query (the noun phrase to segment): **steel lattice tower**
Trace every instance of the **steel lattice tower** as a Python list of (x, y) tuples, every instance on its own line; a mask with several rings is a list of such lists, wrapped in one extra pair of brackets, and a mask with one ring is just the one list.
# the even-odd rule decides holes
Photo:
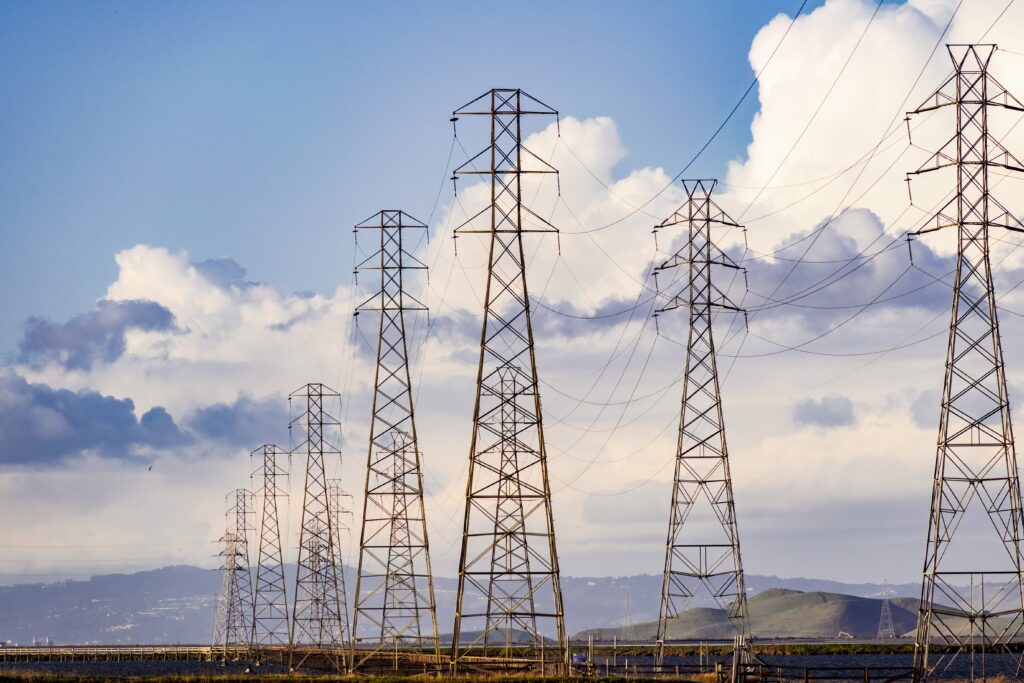
[(622, 635), (623, 641), (630, 641), (634, 639), (634, 627), (632, 615), (631, 600), (631, 593), (627, 589), (625, 597), (625, 609), (623, 622)]
[(343, 633), (354, 633), (349, 630), (349, 614), (343, 550), (349, 541), (351, 530), (346, 518), (351, 518), (351, 507), (344, 504), (341, 500), (348, 499), (350, 503), (352, 496), (343, 490), (340, 479), (328, 479), (328, 494), (330, 501), (330, 512), (332, 519), (332, 527), (334, 534), (334, 542), (336, 566), (338, 581), (340, 611)]
[[(554, 110), (519, 89), (494, 89), (455, 111), (454, 117), (477, 115), (490, 118), (490, 145), (456, 170), (455, 176), (484, 175), (490, 178), (490, 203), (456, 230), (456, 234), (489, 234), (489, 259), (472, 435), (452, 653), (453, 668), (469, 648), (489, 654), (536, 657), (545, 651), (544, 631), (557, 639), (546, 651), (560, 667), (567, 661), (567, 646), (552, 511), (523, 244), (523, 233), (558, 231), (522, 203), (522, 175), (557, 172), (522, 145), (522, 117), (529, 115), (558, 115)], [(486, 170), (477, 170), (477, 164), (486, 164)]]
[(286, 495), (278, 483), (279, 478), (287, 476), (287, 472), (278, 462), (278, 458), (288, 453), (273, 444), (265, 444), (251, 453), (252, 457), (259, 458), (260, 464), (255, 473), (262, 478), (261, 508), (258, 553), (251, 642), (255, 646), (262, 645), (281, 646), (289, 643), (289, 617), (282, 545), (280, 531), (278, 498)]
[(293, 451), (304, 455), (306, 463), (303, 509), (299, 543), (296, 583), (290, 638), (291, 666), (297, 669), (311, 654), (326, 657), (339, 672), (348, 667), (344, 646), (347, 635), (340, 599), (335, 542), (327, 480), (327, 457), (340, 458), (340, 423), (327, 409), (325, 401), (340, 402), (340, 395), (322, 384), (310, 383), (292, 393), (289, 398), (302, 400), (302, 412), (289, 426), (302, 428), (304, 439)]
[(882, 601), (879, 624), (876, 638), (880, 640), (885, 639), (894, 639), (896, 635), (889, 598), (891, 592), (887, 583), (883, 584)]
[(232, 646), (249, 647), (251, 643), (251, 626), (253, 618), (253, 597), (248, 548), (248, 534), (253, 530), (251, 521), (254, 511), (252, 492), (245, 489), (236, 489), (227, 495), (226, 532), (222, 540), (224, 544), (222, 570), (223, 574), (221, 592), (218, 598), (213, 640), (214, 646), (226, 649)]
[[(1024, 520), (990, 260), (989, 229), (995, 227), (1024, 232), (1024, 226), (989, 193), (989, 168), (1024, 171), (1024, 165), (989, 133), (989, 114), (992, 107), (1024, 112), (1024, 106), (987, 72), (995, 45), (949, 45), (955, 73), (911, 115), (948, 107), (955, 108), (956, 132), (914, 175), (949, 167), (956, 169), (956, 194), (917, 235), (949, 227), (957, 230), (957, 255), (950, 327), (918, 625), (915, 664), (922, 677), (946, 668), (962, 655), (969, 657), (970, 677), (985, 675), (986, 655), (1010, 652), (1012, 643), (1024, 636), (1024, 578), (1020, 540)], [(971, 538), (974, 528), (957, 529), (973, 512), (980, 516), (978, 531), (988, 536)], [(1017, 671), (1021, 671), (1021, 653), (1014, 653)]]
[(686, 288), (672, 296), (658, 314), (679, 308), (689, 309), (689, 327), (671, 506), (670, 510), (657, 641), (657, 661), (661, 664), (671, 622), (698, 596), (708, 596), (728, 614), (736, 630), (737, 652), (745, 653), (750, 634), (747, 605), (713, 334), (713, 309), (741, 311), (713, 281), (713, 266), (739, 269), (738, 265), (713, 243), (711, 231), (714, 226), (740, 227), (711, 199), (716, 180), (682, 180), (688, 201), (654, 230), (682, 224), (688, 231), (684, 245), (656, 269), (655, 273), (686, 266), (689, 274)]
[(229, 647), (245, 647), (248, 643), (248, 631), (241, 608), (242, 602), (237, 578), (238, 546), (235, 534), (229, 529), (220, 540), (225, 545), (220, 554), (222, 558), (222, 583), (216, 602), (212, 640), (214, 650), (220, 649), (226, 654)]
[(423, 482), (417, 438), (405, 326), (406, 311), (426, 311), (426, 307), (404, 290), (404, 272), (410, 270), (426, 270), (426, 266), (406, 250), (404, 239), (407, 230), (424, 230), (428, 227), (400, 210), (383, 210), (356, 226), (356, 232), (372, 230), (379, 233), (379, 248), (358, 266), (358, 271), (379, 271), (380, 290), (357, 308), (357, 312), (379, 312), (379, 329), (374, 394), (370, 430), (353, 630), (355, 646), (366, 656), (382, 647), (412, 646), (438, 648), (436, 614), (423, 495)]

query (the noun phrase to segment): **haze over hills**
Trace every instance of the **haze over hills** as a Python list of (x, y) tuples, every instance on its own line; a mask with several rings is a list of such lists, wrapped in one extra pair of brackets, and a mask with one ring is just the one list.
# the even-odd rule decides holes
[[(858, 638), (872, 638), (877, 635), (882, 600), (827, 592), (803, 592), (773, 587), (749, 598), (748, 606), (754, 638), (835, 638), (842, 632)], [(724, 610), (713, 608), (695, 608), (685, 612), (670, 623), (668, 632), (671, 639), (729, 639), (735, 631)], [(634, 625), (630, 628), (618, 627), (587, 630), (580, 635), (593, 635), (597, 638), (607, 640), (614, 636), (621, 640), (652, 640), (656, 637), (657, 621), (651, 621)], [(895, 632), (899, 636), (912, 632), (916, 628), (919, 600), (911, 598), (891, 598), (891, 610)]]
[[(24, 644), (43, 637), (62, 644), (205, 643), (210, 639), (215, 597), (220, 587), (220, 572), (188, 566), (175, 566), (137, 573), (96, 576), (88, 580), (0, 587), (0, 640)], [(825, 580), (746, 575), (755, 634), (766, 633), (782, 637), (835, 637), (841, 629), (860, 637), (873, 637), (877, 628), (882, 586), (877, 584), (848, 584)], [(568, 633), (599, 629), (610, 634), (625, 623), (627, 595), (636, 638), (644, 638), (658, 612), (662, 577), (651, 574), (622, 577), (563, 577), (562, 582)], [(679, 636), (714, 638), (724, 623), (723, 615), (711, 605), (694, 604), (696, 610), (678, 621)], [(452, 623), (457, 584), (454, 578), (435, 579), (440, 632), (448, 632)], [(893, 599), (893, 617), (898, 633), (914, 628), (910, 618), (916, 619), (916, 601), (898, 597)], [(917, 596), (917, 585), (892, 586), (898, 596)], [(354, 578), (348, 569), (347, 582), (351, 609)]]

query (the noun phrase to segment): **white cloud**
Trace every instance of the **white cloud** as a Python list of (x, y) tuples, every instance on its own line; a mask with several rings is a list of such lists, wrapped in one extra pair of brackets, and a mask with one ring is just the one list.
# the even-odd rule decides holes
[[(837, 579), (911, 578), (917, 573), (927, 510), (901, 536), (907, 551), (835, 566), (828, 561), (851, 537), (819, 538), (819, 558), (772, 551), (772, 535), (797, 535), (802, 518), (813, 534), (815, 510), (856, 501), (927, 501), (935, 434), (920, 421), (914, 400), (941, 384), (944, 314), (941, 285), (912, 298), (869, 309), (799, 354), (728, 331), (727, 318), (719, 327), (726, 416), (740, 521), (749, 571), (778, 574), (828, 572)], [(901, 104), (952, 11), (952, 1), (883, 5), (853, 59), (817, 116), (815, 111), (870, 18), (874, 2), (832, 0), (799, 20), (763, 75), (748, 154), (729, 165), (721, 205), (750, 226), (749, 239), (755, 257), (808, 233), (837, 209), (853, 207), (815, 240), (809, 260), (838, 261), (897, 235), (925, 212), (908, 206), (903, 174), (923, 161), (926, 152), (907, 146), (901, 110), (915, 106), (950, 70), (941, 48), (905, 107)], [(348, 389), (346, 477), (354, 491), (360, 483), (371, 363), (353, 350), (346, 334), (356, 296), (342, 286), (332, 294), (307, 296), (205, 275), (185, 253), (141, 245), (118, 254), (119, 278), (107, 289), (107, 300), (153, 300), (173, 313), (178, 329), (162, 331), (127, 330), (124, 356), (88, 371), (69, 372), (54, 365), (18, 370), (33, 381), (134, 399), (139, 413), (161, 404), (177, 419), (210, 404), (284, 395), (307, 380)], [(591, 573), (595, 556), (608, 573), (659, 572), (663, 545), (637, 540), (662, 536), (663, 524), (649, 521), (659, 495), (667, 512), (684, 349), (655, 334), (643, 308), (631, 318), (576, 323), (538, 307), (538, 348), (562, 566), (567, 573)], [(657, 256), (649, 229), (682, 202), (681, 188), (671, 187), (638, 213), (632, 211), (665, 187), (674, 171), (658, 168), (629, 169), (628, 149), (610, 118), (562, 119), (560, 141), (553, 123), (530, 134), (526, 146), (561, 170), (561, 200), (552, 179), (525, 182), (524, 198), (563, 231), (559, 257), (554, 236), (527, 237), (531, 291), (552, 308), (583, 315), (636, 301), (644, 271)], [(452, 575), (457, 559), (486, 254), (477, 238), (460, 238), (457, 261), (447, 234), (436, 235), (423, 257), (435, 269), (423, 299), (439, 319), (416, 370), (419, 430), (425, 463), (435, 572)], [(838, 307), (870, 301), (907, 268), (903, 244), (844, 279), (789, 308), (752, 313), (751, 332), (791, 346), (828, 330), (857, 311)], [(177, 522), (159, 528), (168, 533), (216, 537), (225, 490), (247, 484), (248, 459), (201, 459), (222, 446), (201, 442), (187, 473), (169, 463), (158, 499)], [(142, 474), (90, 460), (79, 468), (101, 483), (105, 471), (117, 484), (94, 483), (112, 498), (110, 516), (134, 515), (138, 536), (155, 515)], [(837, 394), (848, 397), (858, 421), (853, 439), (793, 427), (790, 411), (801, 400)], [(976, 39), (1006, 3), (965, 2), (948, 40)], [(442, 234), (479, 210), (487, 199), (486, 186), (462, 182), (458, 199), (437, 224)], [(780, 15), (761, 30), (749, 51), (753, 70), (761, 70), (790, 20)], [(751, 263), (751, 289), (767, 296), (791, 268), (783, 258)], [(826, 263), (799, 267), (778, 290), (777, 298), (811, 287), (840, 266)], [(952, 239), (940, 234), (917, 248), (921, 264), (939, 269)], [(953, 178), (938, 174), (914, 182), (921, 206), (936, 202)], [(933, 146), (949, 128), (935, 115), (914, 131), (915, 144)], [(1024, 93), (1024, 74), (1001, 52), (994, 65), (1004, 83)], [(1012, 8), (989, 38), (1013, 37), (1024, 24), (1024, 9)], [(883, 357), (834, 355), (889, 347), (935, 335), (931, 340)], [(664, 336), (682, 340), (684, 311), (659, 320)], [(621, 505), (633, 523), (595, 526)], [(857, 164), (888, 130), (891, 134), (864, 170)], [(43, 485), (43, 474), (24, 473), (28, 491)], [(80, 514), (85, 503), (71, 498), (59, 506)], [(1007, 350), (1008, 365), (1024, 369), (1024, 359)], [(423, 338), (423, 319), (414, 323), (413, 345)], [(673, 238), (667, 231), (659, 242), (663, 258)], [(746, 300), (755, 309), (765, 301), (752, 293)], [(581, 232), (624, 218), (611, 229)], [(373, 338), (373, 323), (363, 322), (362, 333)], [(738, 245), (741, 233), (733, 232), (725, 242)], [(459, 133), (472, 153), (474, 138)]]

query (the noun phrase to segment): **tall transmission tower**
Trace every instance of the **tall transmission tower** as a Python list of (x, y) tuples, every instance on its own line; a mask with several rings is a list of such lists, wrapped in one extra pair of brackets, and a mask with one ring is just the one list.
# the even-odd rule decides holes
[(627, 588), (625, 599), (625, 609), (622, 632), (624, 641), (631, 641), (635, 639), (634, 628), (631, 604), (631, 593)]
[(657, 639), (657, 662), (661, 665), (672, 622), (697, 597), (709, 597), (727, 613), (736, 631), (736, 652), (745, 657), (750, 636), (745, 588), (713, 333), (713, 309), (741, 311), (713, 281), (713, 266), (739, 269), (738, 265), (713, 243), (712, 227), (740, 228), (712, 199), (716, 180), (682, 180), (687, 202), (655, 228), (656, 232), (680, 224), (688, 231), (684, 245), (656, 269), (656, 273), (679, 267), (688, 268), (687, 287), (672, 296), (658, 314), (679, 308), (689, 309), (689, 327), (681, 407)]
[(251, 641), (254, 647), (262, 645), (283, 646), (289, 643), (289, 618), (283, 554), (279, 518), (279, 499), (287, 494), (279, 483), (280, 478), (287, 476), (287, 472), (279, 462), (279, 457), (288, 455), (286, 451), (273, 444), (265, 444), (251, 453), (252, 457), (260, 459), (256, 473), (261, 479), (259, 541)]
[(427, 226), (401, 210), (382, 210), (356, 226), (355, 230), (379, 232), (379, 248), (358, 266), (358, 271), (379, 271), (380, 290), (359, 306), (356, 312), (379, 312), (379, 327), (375, 381), (368, 452), (353, 632), (358, 656), (367, 656), (381, 647), (412, 646), (438, 648), (436, 614), (423, 495), (423, 482), (416, 428), (405, 326), (406, 312), (427, 309), (405, 290), (405, 271), (426, 269), (425, 265), (409, 253), (405, 243), (407, 230), (427, 230)]
[(214, 650), (222, 650), (225, 654), (230, 647), (245, 647), (248, 643), (248, 629), (244, 622), (245, 618), (238, 582), (238, 545), (236, 537), (232, 530), (227, 530), (221, 540), (223, 548), (220, 554), (222, 558), (222, 581), (220, 591), (216, 600), (212, 644)]
[(253, 529), (251, 520), (254, 513), (252, 492), (245, 489), (237, 489), (227, 494), (226, 531), (222, 539), (224, 546), (222, 553), (222, 585), (216, 608), (213, 646), (226, 650), (231, 646), (248, 648), (251, 644), (251, 629), (253, 609), (253, 597), (247, 538)]
[(885, 639), (894, 639), (896, 635), (889, 598), (891, 592), (887, 582), (883, 584), (882, 597), (882, 601), (879, 624), (876, 638), (880, 640)]
[[(491, 203), (455, 230), (457, 234), (477, 233), (489, 235), (489, 259), (472, 434), (452, 652), (453, 669), (469, 649), (506, 656), (555, 656), (559, 667), (567, 662), (567, 645), (552, 510), (523, 243), (523, 233), (558, 231), (522, 203), (522, 176), (557, 172), (522, 145), (522, 118), (532, 115), (557, 115), (556, 111), (519, 89), (493, 89), (454, 112), (454, 116), (487, 116), (490, 124), (490, 145), (456, 170), (455, 176), (489, 175)], [(554, 645), (545, 648), (544, 637), (555, 637)]]
[(995, 45), (948, 45), (954, 74), (911, 115), (953, 106), (957, 130), (950, 140), (911, 176), (950, 167), (956, 170), (956, 194), (917, 235), (953, 227), (957, 233), (957, 254), (950, 325), (915, 654), (915, 665), (923, 677), (946, 669), (962, 656), (969, 658), (970, 676), (986, 676), (987, 659), (997, 653), (1014, 660), (1019, 674), (1023, 656), (1016, 646), (1024, 632), (1024, 560), (1021, 553), (1022, 505), (990, 258), (989, 228), (1024, 231), (1024, 226), (989, 193), (989, 169), (1024, 171), (1024, 165), (989, 132), (990, 109), (1024, 112), (1024, 106), (987, 71)]
[(349, 628), (349, 612), (344, 560), (344, 548), (348, 545), (351, 534), (350, 520), (352, 515), (351, 504), (352, 496), (343, 490), (340, 479), (328, 479), (328, 494), (330, 501), (330, 512), (332, 519), (332, 527), (334, 534), (334, 542), (336, 566), (336, 572), (338, 579), (339, 599), (343, 633), (353, 633)]
[(306, 467), (295, 593), (290, 638), (290, 667), (299, 668), (312, 655), (326, 658), (334, 669), (341, 671), (347, 668), (347, 659), (344, 647), (347, 636), (341, 607), (335, 543), (327, 480), (327, 457), (340, 459), (340, 423), (324, 403), (333, 402), (340, 404), (340, 394), (322, 384), (310, 383), (292, 393), (289, 398), (301, 402), (301, 414), (292, 420), (290, 427), (301, 428), (304, 439), (292, 452), (304, 454)]

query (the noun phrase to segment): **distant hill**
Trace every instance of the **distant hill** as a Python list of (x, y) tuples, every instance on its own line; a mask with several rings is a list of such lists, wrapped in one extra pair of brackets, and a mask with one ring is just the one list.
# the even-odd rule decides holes
[(0, 587), (0, 640), (29, 645), (34, 638), (48, 638), (59, 644), (127, 644), (140, 643), (163, 644), (206, 642), (210, 637), (215, 596), (220, 584), (219, 572), (187, 566), (173, 566), (151, 571), (98, 576), (88, 580)]
[[(48, 638), (55, 643), (73, 644), (96, 643), (119, 644), (141, 643), (162, 644), (207, 642), (211, 635), (215, 596), (220, 586), (220, 572), (188, 566), (176, 566), (130, 574), (111, 574), (80, 581), (0, 586), (0, 641), (31, 643), (34, 638)], [(625, 577), (562, 577), (567, 631), (572, 634), (588, 629), (605, 628), (609, 633), (626, 622), (626, 602), (629, 595), (631, 623), (653, 622), (658, 616), (661, 586), (661, 576), (641, 575)], [(807, 613), (816, 615), (806, 630), (793, 612), (788, 632), (783, 628), (785, 620), (763, 622), (782, 633), (797, 633), (811, 637), (833, 637), (839, 632), (833, 625), (848, 622), (836, 617), (830, 621), (826, 614), (840, 596), (854, 601), (880, 594), (880, 584), (848, 584), (812, 579), (792, 579), (747, 575), (755, 632), (758, 628), (756, 605), (765, 604), (765, 614), (799, 602), (796, 597), (781, 598), (795, 590), (822, 596), (842, 594)], [(440, 633), (451, 633), (457, 585), (453, 578), (439, 577), (435, 581)], [(869, 600), (844, 609), (847, 616), (862, 610), (860, 625), (845, 631), (874, 636), (881, 602)], [(679, 622), (679, 629), (712, 634), (715, 609), (706, 609)], [(917, 595), (918, 586), (895, 586), (899, 595)], [(893, 611), (898, 630), (904, 628), (896, 606), (906, 601), (896, 598)], [(355, 584), (351, 571), (346, 572), (350, 592)], [(714, 605), (696, 603), (695, 608), (710, 608)], [(814, 607), (809, 601), (803, 609)], [(790, 589), (781, 592), (768, 589)]]
[[(862, 639), (876, 637), (881, 611), (882, 600), (827, 592), (804, 592), (773, 587), (747, 600), (753, 636), (761, 638), (836, 638), (841, 631)], [(694, 608), (684, 612), (669, 624), (668, 635), (670, 639), (730, 639), (735, 631), (723, 610), (710, 608)], [(657, 621), (638, 623), (630, 629), (618, 628), (591, 629), (579, 634), (583, 637), (591, 635), (603, 640), (609, 640), (614, 636), (620, 640), (651, 640), (656, 636)], [(889, 601), (897, 636), (914, 631), (916, 626), (918, 599), (894, 598)]]

